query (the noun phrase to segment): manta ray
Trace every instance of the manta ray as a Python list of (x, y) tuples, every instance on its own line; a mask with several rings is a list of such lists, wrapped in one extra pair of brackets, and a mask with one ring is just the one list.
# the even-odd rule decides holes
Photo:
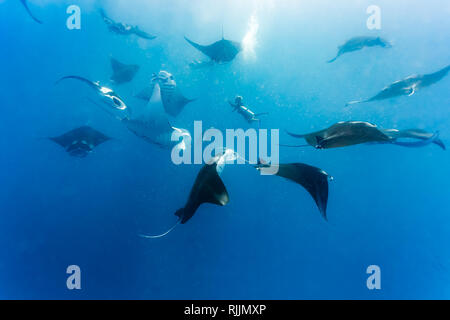
[(224, 63), (232, 61), (238, 53), (242, 51), (242, 45), (238, 42), (227, 40), (222, 36), (222, 39), (209, 45), (201, 45), (196, 43), (184, 36), (185, 40), (195, 48), (210, 58), (212, 62), (219, 63)]
[[(224, 206), (228, 204), (230, 197), (220, 175), (226, 162), (230, 160), (233, 161), (237, 159), (236, 153), (229, 149), (223, 153), (215, 157), (208, 163), (203, 166), (196, 178), (189, 194), (185, 206), (174, 213), (178, 219), (172, 227), (167, 231), (158, 235), (141, 235), (141, 237), (153, 239), (163, 237), (170, 233), (177, 225), (187, 223), (194, 215), (200, 206), (206, 203), (213, 204), (219, 206)], [(278, 170), (276, 175), (299, 184), (306, 189), (313, 198), (323, 218), (327, 220), (328, 185), (328, 181), (334, 179), (324, 171), (318, 168), (308, 165), (300, 163), (292, 163), (288, 164), (277, 164)], [(265, 167), (270, 167), (274, 165), (270, 165), (261, 161), (255, 167), (259, 172)]]
[(338, 52), (335, 58), (328, 61), (328, 63), (334, 62), (336, 60), (343, 54), (360, 50), (366, 47), (373, 47), (377, 46), (385, 48), (391, 48), (392, 46), (388, 41), (379, 37), (361, 36), (363, 37), (356, 37), (349, 40), (342, 45), (338, 47)]
[(34, 16), (30, 9), (28, 5), (27, 0), (20, 0), (23, 5), (25, 8), (30, 17), (36, 22), (40, 24), (44, 23), (43, 22)]
[(107, 16), (104, 10), (100, 10), (100, 13), (109, 30), (114, 33), (121, 35), (130, 35), (134, 34), (139, 37), (144, 38), (142, 39), (152, 40), (156, 38), (156, 36), (152, 35), (149, 34), (141, 30), (140, 30), (138, 26), (132, 26), (127, 24), (116, 22)]
[[(344, 147), (360, 144), (391, 144), (409, 147), (420, 147), (425, 146), (431, 143), (438, 145), (445, 150), (445, 145), (439, 138), (439, 132), (433, 134), (419, 129), (398, 130), (396, 129), (382, 129), (371, 123), (359, 121), (348, 121), (346, 122), (339, 122), (326, 129), (308, 134), (298, 134), (287, 132), (292, 137), (305, 139), (308, 144), (296, 146), (282, 145), (289, 147), (297, 147), (312, 146), (318, 149), (324, 149)], [(420, 141), (404, 141), (401, 139), (415, 139)]]
[(176, 223), (167, 231), (159, 235), (141, 235), (142, 237), (151, 239), (164, 237), (174, 229), (177, 225), (186, 223), (192, 218), (201, 205), (207, 203), (222, 206), (228, 204), (230, 197), (224, 184), (219, 175), (221, 171), (218, 166), (223, 160), (223, 155), (219, 155), (212, 159), (210, 163), (204, 165), (198, 174), (190, 191), (188, 198), (184, 207), (176, 211), (175, 214), (178, 219)]
[(111, 58), (111, 66), (113, 71), (113, 75), (111, 76), (111, 80), (117, 84), (121, 84), (132, 81), (139, 70), (141, 68), (137, 65), (132, 64), (130, 65), (124, 64), (113, 58)]
[(178, 116), (187, 104), (196, 100), (194, 99), (189, 99), (184, 96), (177, 85), (175, 80), (172, 74), (166, 71), (161, 71), (157, 74), (154, 74), (151, 81), (151, 85), (138, 94), (137, 97), (144, 100), (148, 101), (153, 94), (154, 86), (156, 83), (160, 86), (162, 102), (165, 110), (168, 114), (174, 117)]
[[(302, 163), (290, 163), (288, 164), (278, 164), (278, 172), (275, 174), (278, 176), (294, 182), (300, 185), (308, 191), (308, 192), (313, 198), (323, 218), (327, 221), (327, 212), (326, 214), (328, 199), (328, 194), (329, 190), (328, 181), (334, 179), (321, 169)], [(261, 162), (256, 167), (257, 170), (269, 165)]]
[(450, 65), (436, 72), (430, 74), (420, 75), (412, 75), (407, 77), (402, 80), (398, 80), (382, 89), (379, 93), (369, 99), (363, 100), (352, 101), (346, 104), (346, 106), (350, 106), (350, 105), (368, 102), (377, 101), (388, 99), (401, 96), (411, 96), (415, 94), (418, 90), (432, 85), (438, 82), (444, 78), (448, 73), (450, 69)]
[(71, 156), (78, 157), (85, 157), (94, 150), (94, 148), (103, 143), (111, 139), (111, 138), (96, 130), (88, 126), (82, 126), (72, 130), (62, 135), (55, 137), (48, 138), (63, 147)]

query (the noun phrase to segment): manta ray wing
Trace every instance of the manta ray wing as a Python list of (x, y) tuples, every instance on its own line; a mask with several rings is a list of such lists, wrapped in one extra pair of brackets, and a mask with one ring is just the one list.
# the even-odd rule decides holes
[(110, 59), (111, 63), (111, 67), (112, 67), (114, 73), (118, 73), (122, 71), (126, 68), (127, 68), (127, 65), (123, 63), (118, 61), (117, 59), (112, 58)]
[(132, 81), (139, 70), (139, 66), (137, 65), (128, 65), (124, 64), (113, 58), (111, 58), (111, 66), (113, 70), (113, 76), (112, 74), (111, 80), (112, 80), (118, 83), (123, 83)]
[(180, 90), (176, 87), (169, 90), (165, 90), (162, 87), (162, 98), (164, 107), (166, 112), (170, 115), (174, 117), (178, 116), (187, 104), (194, 101), (183, 96)]
[(84, 141), (91, 146), (95, 147), (111, 139), (111, 138), (96, 130), (88, 126), (84, 126), (77, 128), (59, 136), (53, 137), (48, 138), (66, 149), (78, 141)]
[(152, 83), (151, 85), (145, 88), (140, 92), (136, 95), (135, 96), (135, 97), (148, 102), (151, 98), (153, 94), (154, 88), (154, 84)]
[(190, 193), (188, 200), (184, 208), (177, 210), (175, 214), (180, 219), (182, 224), (183, 224), (190, 220), (195, 213), (199, 206), (205, 203), (209, 203), (221, 206), (225, 206), (229, 201), (229, 195), (224, 184), (219, 175), (217, 169), (217, 162), (204, 165), (198, 174)]
[(280, 164), (277, 175), (299, 184), (303, 186), (313, 198), (321, 214), (326, 221), (327, 219), (326, 213), (328, 198), (328, 183), (329, 175), (321, 169), (301, 163), (292, 163), (290, 164)]
[(157, 36), (155, 36), (141, 30), (137, 27), (135, 27), (133, 31), (137, 36), (143, 38), (143, 39), (152, 40), (157, 38)]
[(212, 53), (211, 46), (207, 46), (201, 45), (192, 41), (186, 37), (184, 37), (186, 41), (190, 44), (195, 48), (212, 59), (213, 59)]

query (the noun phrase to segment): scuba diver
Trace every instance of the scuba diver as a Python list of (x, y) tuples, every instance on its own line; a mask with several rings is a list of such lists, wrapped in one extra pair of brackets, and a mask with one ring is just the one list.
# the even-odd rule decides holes
[(241, 96), (236, 96), (233, 104), (230, 100), (229, 103), (233, 108), (233, 112), (237, 111), (239, 114), (243, 116), (248, 123), (257, 122), (261, 123), (259, 122), (261, 121), (258, 117), (262, 115), (266, 115), (269, 113), (260, 113), (256, 114), (250, 110), (250, 109), (243, 105), (243, 97)]

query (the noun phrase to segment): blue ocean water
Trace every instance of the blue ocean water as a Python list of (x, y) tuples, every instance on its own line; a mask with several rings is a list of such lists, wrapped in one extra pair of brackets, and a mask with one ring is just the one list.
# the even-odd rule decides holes
[[(200, 165), (173, 165), (169, 152), (136, 137), (120, 123), (85, 100), (91, 91), (75, 83), (54, 86), (55, 80), (72, 73), (112, 86), (127, 102), (150, 81), (151, 74), (165, 69), (174, 75), (185, 96), (198, 98), (177, 117), (173, 125), (191, 130), (195, 119), (203, 121), (204, 128), (249, 128), (249, 124), (231, 110), (226, 101), (239, 93), (256, 112), (269, 112), (261, 126), (280, 129), (280, 142), (299, 144), (283, 130), (305, 133), (320, 130), (340, 121), (355, 120), (368, 121), (384, 128), (439, 130), (443, 143), (450, 144), (449, 77), (409, 97), (404, 97), (344, 108), (348, 101), (372, 96), (386, 85), (411, 74), (435, 72), (450, 63), (450, 3), (443, 0), (353, 1), (197, 0), (192, 1), (134, 0), (95, 1), (28, 0), (31, 11), (44, 22), (41, 26), (29, 17), (19, 0), (0, 0), (0, 94), (3, 114), (0, 127), (0, 299), (218, 299), (450, 299), (450, 222), (449, 153), (435, 146), (410, 148), (388, 145), (363, 145), (327, 150), (281, 148), (281, 162), (301, 162), (320, 167), (336, 178), (330, 184), (327, 223), (322, 219), (311, 196), (300, 186), (277, 177), (261, 177), (251, 166), (227, 166), (222, 176), (231, 198), (227, 207), (203, 205), (192, 219), (161, 240), (141, 239), (138, 234), (162, 231), (175, 222), (174, 212), (184, 205)], [(200, 43), (211, 43), (221, 38), (223, 28), (225, 38), (240, 41), (251, 33), (251, 47), (230, 63), (194, 70), (188, 62), (207, 59), (182, 38), (186, 36)], [(85, 159), (71, 157), (59, 146), (43, 138), (57, 135), (86, 124), (114, 138), (96, 149)], [(372, 48), (344, 55), (331, 65), (326, 63), (346, 40), (359, 35), (383, 36), (395, 44), (391, 49)], [(101, 7), (115, 20), (132, 24), (158, 36), (152, 41), (110, 33), (98, 12)], [(134, 81), (123, 85), (110, 84), (110, 57), (142, 66)], [(82, 290), (66, 289), (66, 267), (77, 264), (82, 269)], [(67, 6), (77, 4), (82, 12), (81, 30), (67, 30)], [(381, 7), (381, 30), (368, 30), (366, 10), (372, 3)], [(381, 270), (381, 290), (369, 290), (366, 285), (368, 265), (378, 265)]]

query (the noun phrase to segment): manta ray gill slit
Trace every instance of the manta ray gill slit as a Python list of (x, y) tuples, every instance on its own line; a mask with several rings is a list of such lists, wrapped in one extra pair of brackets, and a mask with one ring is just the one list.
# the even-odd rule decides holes
[(259, 26), (259, 24), (257, 18), (255, 14), (253, 14), (250, 18), (247, 31), (242, 41), (243, 54), (245, 59), (256, 58), (255, 48), (257, 44), (257, 39), (256, 37), (258, 32)]

